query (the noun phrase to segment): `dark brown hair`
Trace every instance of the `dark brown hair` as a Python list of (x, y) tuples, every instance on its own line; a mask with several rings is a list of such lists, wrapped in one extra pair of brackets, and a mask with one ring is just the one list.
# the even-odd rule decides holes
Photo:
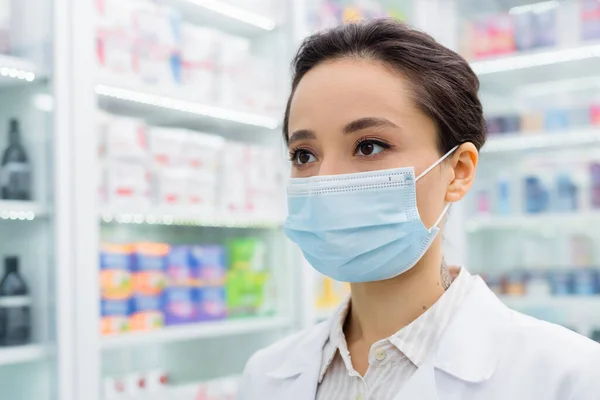
[(291, 100), (298, 85), (306, 73), (314, 67), (324, 62), (342, 58), (352, 57), (370, 59), (380, 61), (406, 77), (411, 85), (415, 100), (420, 109), (436, 122), (438, 132), (440, 153), (445, 153), (457, 145), (471, 141), (479, 150), (486, 140), (485, 125), (481, 103), (478, 97), (479, 80), (468, 64), (460, 55), (438, 43), (430, 36), (403, 23), (387, 19), (380, 19), (366, 22), (349, 23), (311, 36), (303, 41), (292, 63), (293, 69), (292, 90), (286, 107), (283, 131), (284, 139), (288, 141), (288, 126)]

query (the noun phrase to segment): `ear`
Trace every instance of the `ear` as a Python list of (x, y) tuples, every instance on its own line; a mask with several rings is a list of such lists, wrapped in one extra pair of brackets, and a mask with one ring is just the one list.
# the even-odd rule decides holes
[(451, 158), (450, 162), (454, 172), (454, 176), (447, 189), (445, 200), (450, 203), (459, 201), (466, 195), (471, 188), (474, 181), (479, 155), (477, 148), (471, 143), (464, 143), (457, 149)]

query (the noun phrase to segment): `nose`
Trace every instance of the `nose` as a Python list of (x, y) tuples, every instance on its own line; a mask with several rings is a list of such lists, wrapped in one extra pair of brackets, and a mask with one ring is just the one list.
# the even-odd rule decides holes
[(347, 163), (346, 163), (339, 159), (333, 157), (327, 158), (329, 159), (324, 159), (321, 163), (319, 167), (318, 176), (336, 175), (345, 174), (355, 172), (351, 170), (351, 166)]

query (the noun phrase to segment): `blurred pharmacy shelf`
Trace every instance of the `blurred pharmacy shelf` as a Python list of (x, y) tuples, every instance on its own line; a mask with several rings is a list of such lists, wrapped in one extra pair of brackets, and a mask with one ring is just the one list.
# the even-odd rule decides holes
[(466, 221), (465, 228), (467, 232), (475, 232), (483, 230), (499, 230), (522, 229), (536, 229), (553, 228), (563, 226), (574, 226), (578, 225), (587, 226), (591, 224), (600, 224), (600, 211), (590, 211), (588, 212), (566, 213), (548, 213), (532, 214), (510, 215), (491, 215), (474, 217)]
[(280, 125), (279, 120), (268, 116), (223, 108), (205, 104), (195, 101), (193, 92), (180, 89), (153, 88), (140, 85), (98, 84), (95, 88), (96, 93), (99, 97), (99, 105), (108, 111), (117, 114), (140, 117), (144, 117), (149, 123), (159, 123), (163, 121), (184, 121), (190, 117), (197, 121), (203, 122), (208, 126), (218, 125), (233, 129), (237, 129), (245, 127), (275, 129)]
[(17, 85), (21, 83), (29, 83), (42, 77), (42, 74), (39, 68), (34, 64), (27, 60), (20, 58), (2, 54), (0, 54), (0, 87), (4, 87)]
[(0, 348), (0, 366), (5, 365), (18, 364), (41, 360), (45, 358), (48, 353), (45, 347), (41, 345), (28, 345), (24, 346), (10, 347), (4, 348)]
[(500, 296), (501, 301), (510, 308), (526, 314), (560, 324), (589, 337), (600, 328), (600, 296)]
[(224, 215), (201, 213), (196, 212), (182, 208), (171, 209), (167, 207), (163, 208), (155, 208), (146, 211), (126, 212), (106, 210), (101, 213), (101, 218), (104, 223), (143, 224), (185, 226), (212, 227), (235, 228), (278, 228), (283, 225), (284, 219), (271, 217), (259, 218), (254, 216)]
[(559, 308), (570, 309), (574, 308), (588, 310), (598, 313), (598, 322), (600, 322), (600, 296), (543, 296), (508, 296), (500, 296), (501, 301), (508, 306), (515, 309), (536, 308), (542, 307), (547, 308)]
[(510, 95), (528, 86), (554, 82), (558, 80), (570, 80), (576, 78), (591, 78), (597, 76), (598, 60), (600, 53), (600, 43), (592, 43), (570, 48), (538, 49), (501, 57), (471, 62), (471, 66), (480, 78), (482, 92)]
[(5, 220), (16, 220), (29, 221), (33, 220), (37, 217), (42, 217), (47, 215), (46, 209), (39, 204), (39, 203), (27, 201), (14, 201), (0, 200), (0, 219)]
[(571, 48), (557, 49), (550, 49), (536, 50), (524, 53), (473, 62), (471, 64), (473, 71), (480, 76), (509, 71), (516, 71), (524, 69), (539, 67), (589, 59), (600, 57), (600, 44), (594, 43)]
[[(95, 290), (89, 326), (98, 318), (111, 326), (100, 334), (89, 332), (96, 342), (82, 351), (99, 361), (82, 373), (96, 387), (140, 370), (161, 368), (177, 378), (176, 386), (163, 387), (160, 394), (145, 390), (140, 399), (197, 399), (200, 386), (208, 379), (240, 374), (249, 355), (298, 327), (295, 318), (295, 258), (281, 230), (284, 220), (284, 156), (279, 131), (284, 91), (289, 81), (287, 70), (292, 49), (289, 41), (293, 32), (288, 3), (277, 0), (143, 0), (134, 2), (131, 13), (118, 5), (124, 0), (104, 0), (116, 6), (96, 10), (102, 21), (95, 35), (107, 51), (95, 59), (97, 68), (91, 74), (98, 133), (97, 154), (86, 153), (100, 173), (100, 186), (98, 208), (91, 210), (98, 220), (88, 234), (99, 240), (100, 246), (91, 253), (100, 268), (87, 276), (90, 291)], [(181, 349), (181, 355), (210, 353), (213, 343), (227, 337), (227, 360), (205, 368), (183, 365), (170, 350)], [(144, 307), (138, 301), (125, 311), (120, 300), (107, 294), (103, 276), (114, 274), (127, 277), (123, 297), (132, 298), (144, 291)], [(169, 360), (143, 360), (127, 367), (117, 355), (130, 351), (144, 353), (151, 348), (170, 353)], [(212, 286), (199, 288), (193, 279), (178, 280), (179, 275), (197, 273), (210, 280), (211, 273), (223, 278)], [(132, 41), (141, 44), (122, 51), (123, 29), (131, 33)], [(155, 278), (147, 290), (133, 284), (142, 281), (151, 269)], [(166, 326), (157, 328), (147, 316), (160, 315)], [(131, 246), (131, 262), (116, 263), (119, 254), (127, 254)], [(131, 26), (129, 15), (136, 15), (148, 23)], [(135, 66), (121, 60), (124, 54), (137, 61)], [(188, 392), (179, 384), (198, 381)], [(144, 317), (143, 327), (132, 322), (139, 315)], [(94, 389), (94, 400), (103, 391)], [(156, 53), (137, 50), (160, 49)], [(127, 326), (128, 332), (114, 332)], [(196, 319), (195, 313), (208, 316)], [(98, 300), (102, 306), (98, 316)]]
[(291, 320), (281, 317), (260, 317), (249, 318), (227, 320), (212, 322), (207, 322), (163, 328), (154, 331), (118, 334), (107, 336), (102, 338), (102, 346), (104, 349), (125, 348), (136, 346), (153, 345), (172, 342), (195, 340), (196, 339), (229, 336), (281, 329), (285, 329), (291, 327)]
[(564, 149), (566, 147), (575, 147), (596, 144), (600, 144), (600, 128), (591, 128), (589, 129), (577, 130), (561, 133), (523, 133), (505, 134), (494, 136), (487, 141), (482, 150), (482, 153), (491, 153), (496, 154), (532, 150)]
[[(169, 400), (176, 399), (180, 400), (221, 399), (230, 399), (235, 398), (241, 377), (239, 376), (227, 376), (216, 380), (208, 381), (193, 382), (173, 385), (169, 384), (165, 385), (158, 384), (151, 390), (140, 390), (140, 393), (133, 395), (117, 395), (120, 400)], [(109, 384), (122, 383), (119, 378), (111, 380)], [(109, 400), (115, 396), (107, 396)]]
[(222, 30), (235, 34), (248, 36), (273, 31), (277, 26), (276, 21), (268, 16), (259, 14), (248, 9), (237, 6), (221, 0), (164, 0), (163, 2), (172, 6), (181, 11), (186, 20), (198, 25), (217, 27)]

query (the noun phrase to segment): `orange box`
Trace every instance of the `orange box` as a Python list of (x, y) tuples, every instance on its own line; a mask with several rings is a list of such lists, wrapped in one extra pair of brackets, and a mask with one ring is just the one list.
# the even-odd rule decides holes
[(131, 315), (129, 319), (131, 331), (146, 331), (158, 329), (162, 328), (164, 325), (164, 316), (162, 312), (158, 311), (146, 311), (140, 312)]

